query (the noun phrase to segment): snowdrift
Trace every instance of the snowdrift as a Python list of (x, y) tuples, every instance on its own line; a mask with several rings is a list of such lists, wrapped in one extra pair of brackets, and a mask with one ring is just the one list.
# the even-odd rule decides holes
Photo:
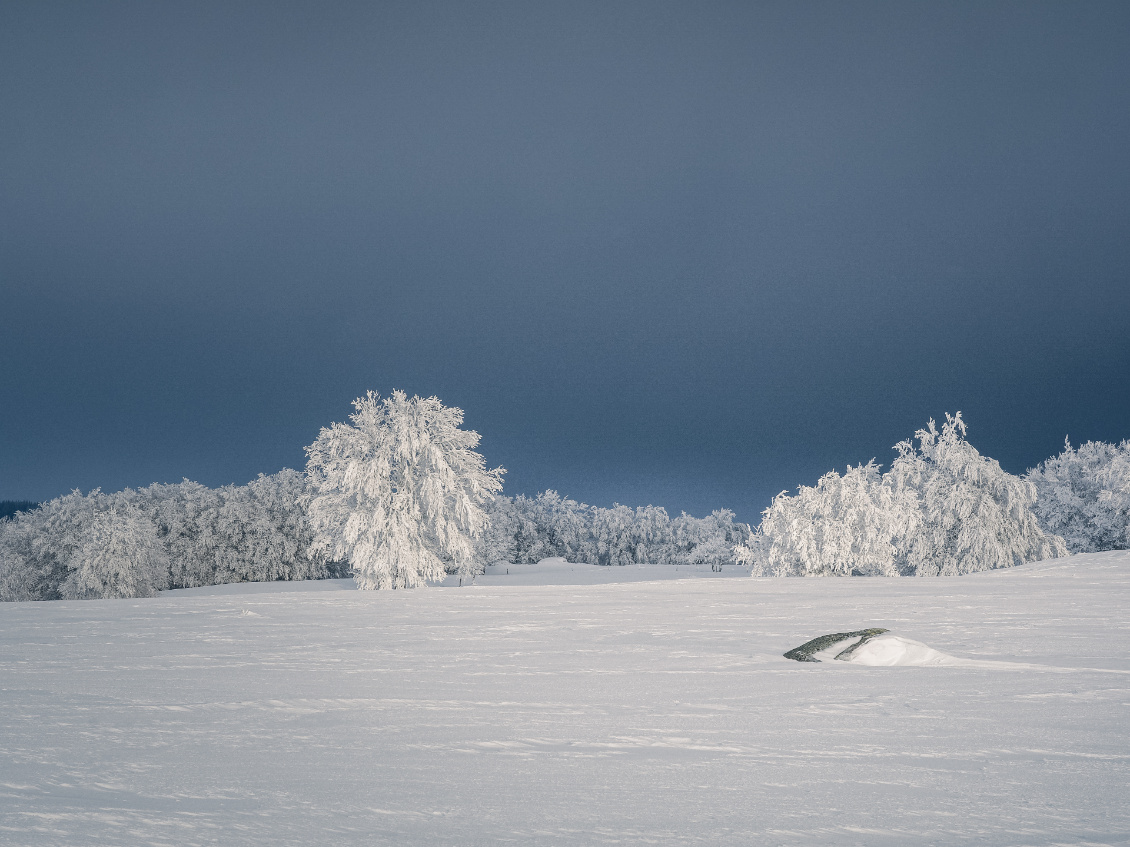
[(793, 654), (802, 650), (805, 645), (785, 654), (785, 658), (792, 658), (797, 661), (818, 662), (838, 661), (856, 665), (879, 667), (984, 667), (1040, 669), (1040, 665), (962, 658), (944, 653), (916, 640), (883, 630), (866, 630), (857, 632), (833, 634), (816, 639), (822, 648), (803, 653), (809, 658), (795, 658)]

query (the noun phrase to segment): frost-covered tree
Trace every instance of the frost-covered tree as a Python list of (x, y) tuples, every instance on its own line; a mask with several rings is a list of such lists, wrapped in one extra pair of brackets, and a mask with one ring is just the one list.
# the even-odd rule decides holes
[(302, 504), (307, 492), (304, 475), (290, 468), (273, 475), (262, 475), (245, 486), (225, 486), (218, 490), (220, 502), (213, 517), (211, 558), (215, 567), (215, 583), (312, 579), (327, 576), (324, 555), (310, 550), (314, 537)]
[(535, 563), (547, 557), (562, 557), (574, 561), (588, 561), (584, 552), (591, 544), (592, 508), (560, 495), (556, 491), (548, 490), (533, 497), (519, 495), (515, 498), (497, 497), (491, 507), (491, 525), (486, 535), (490, 552), (486, 554), (490, 562)]
[(691, 565), (708, 564), (715, 570), (721, 570), (722, 565), (736, 563), (735, 547), (748, 543), (752, 534), (749, 525), (734, 521), (734, 513), (727, 509), (718, 509), (705, 518), (696, 518), (685, 513), (671, 521), (671, 536), (677, 562)]
[(307, 479), (310, 487), (309, 514), (313, 531), (312, 553), (350, 562), (359, 587), (366, 589), (413, 587), (443, 578), (447, 569), (470, 576), (478, 566), (474, 541), (482, 536), (489, 523), (486, 507), (502, 486), (503, 468), (487, 470), (482, 456), (475, 451), (481, 438), (476, 432), (461, 429), (463, 410), (442, 405), (437, 398), (408, 397), (401, 390), (384, 399), (372, 391), (355, 401), (350, 423), (335, 423), (321, 431), (317, 440), (308, 447)]
[(1027, 478), (1036, 486), (1037, 496), (1034, 511), (1042, 526), (1048, 531), (1063, 537), (1070, 552), (1077, 553), (1130, 548), (1130, 440), (1117, 445), (1101, 442), (1087, 442), (1076, 449), (1066, 440), (1064, 452), (1050, 458), (1028, 473)]
[(152, 522), (131, 503), (135, 493), (130, 490), (107, 495), (96, 489), (86, 496), (76, 491), (48, 502), (31, 511), (19, 513), (4, 526), (0, 542), (0, 598), (7, 600), (52, 599), (74, 599), (151, 596), (168, 585), (168, 561)]
[(286, 469), (244, 485), (210, 489), (197, 483), (157, 484), (138, 490), (129, 489), (109, 494), (96, 490), (84, 495), (76, 491), (0, 522), (0, 600), (17, 600), (149, 595), (164, 587), (191, 587), (233, 582), (323, 578), (339, 574), (334, 563), (308, 553), (314, 538), (302, 504), (306, 492), (304, 474)]
[(223, 503), (222, 492), (186, 479), (180, 483), (170, 484), (155, 483), (138, 491), (139, 508), (146, 512), (155, 525), (170, 562), (170, 586), (174, 588), (198, 587), (217, 584), (216, 550), (224, 544), (219, 536), (218, 515)]
[(881, 475), (875, 462), (851, 468), (842, 477), (832, 471), (811, 488), (802, 485), (795, 496), (780, 494), (765, 512), (756, 536), (734, 552), (757, 575), (954, 575), (1001, 568), (1065, 554), (1064, 540), (1041, 529), (1034, 514), (1035, 488), (1030, 482), (1005, 472), (996, 461), (980, 455), (965, 439), (966, 429), (960, 413), (948, 416), (940, 432), (933, 421), (916, 433), (917, 447), (909, 439), (895, 446), (899, 454), (888, 473)]
[(33, 510), (38, 507), (39, 503), (34, 501), (20, 500), (2, 500), (0, 503), (0, 521), (8, 518), (20, 512), (25, 512)]
[(547, 490), (533, 498), (515, 497), (515, 507), (519, 516), (518, 533), (516, 537), (516, 549), (525, 561), (532, 563), (546, 557), (562, 557), (572, 561), (589, 561), (595, 554), (593, 526), (596, 509), (559, 494), (553, 490)]
[(485, 507), (488, 519), (486, 529), (476, 542), (476, 558), (485, 566), (516, 563), (514, 538), (516, 533), (517, 518), (512, 499), (498, 493), (488, 501)]
[(307, 495), (305, 474), (288, 468), (271, 475), (261, 475), (245, 486), (257, 516), (255, 521), (247, 524), (244, 537), (249, 559), (258, 563), (253, 573), (260, 580), (295, 580), (324, 578), (328, 575), (326, 558), (317, 553), (311, 554), (309, 549), (313, 542), (313, 533), (303, 504)]
[(670, 517), (662, 507), (648, 506), (632, 508), (615, 503), (612, 508), (594, 510), (593, 534), (596, 547), (597, 565), (621, 565), (649, 563), (676, 563), (677, 557), (673, 542)]
[(304, 474), (287, 468), (274, 475), (262, 475), (246, 485), (226, 485), (214, 490), (188, 480), (175, 484), (155, 484), (137, 492), (138, 508), (149, 515), (170, 558), (172, 587), (186, 587), (252, 581), (319, 579), (331, 574), (324, 557), (310, 553), (313, 536), (303, 503), (307, 494)]
[(482, 546), (484, 558), (489, 562), (535, 563), (543, 558), (560, 556), (570, 561), (604, 565), (651, 564), (708, 564), (716, 568), (735, 561), (733, 547), (750, 539), (752, 533), (748, 525), (734, 522), (734, 514), (728, 510), (717, 510), (705, 519), (684, 514), (671, 520), (664, 509), (652, 506), (633, 508), (617, 504), (610, 508), (601, 508), (583, 504), (550, 490), (533, 497), (498, 498), (492, 508), (492, 525)]
[(879, 467), (873, 460), (867, 464), (848, 468), (842, 477), (835, 470), (822, 477), (815, 487), (800, 486), (796, 495), (779, 494), (764, 513), (757, 545), (741, 545), (737, 550), (738, 560), (750, 566), (755, 575), (790, 576), (872, 575), (897, 576), (897, 543), (917, 529), (919, 514), (913, 499), (901, 495), (881, 476)]
[(89, 497), (91, 508), (81, 523), (77, 535), (78, 545), (70, 549), (64, 560), (68, 573), (58, 590), (62, 599), (133, 598), (154, 596), (168, 585), (168, 562), (166, 554), (158, 540), (154, 524), (128, 503), (114, 503), (112, 498), (98, 498)]
[(77, 560), (77, 554), (87, 541), (87, 530), (94, 514), (102, 508), (108, 508), (108, 497), (96, 489), (87, 496), (76, 490), (67, 495), (50, 500), (34, 510), (17, 514), (9, 531), (6, 547), (21, 560), (17, 565), (21, 573), (18, 580), (25, 594), (12, 599), (61, 599), (60, 589)]
[(31, 550), (31, 537), (35, 529), (28, 510), (19, 512), (8, 518), (0, 521), (0, 601), (6, 602), (44, 599), (46, 585), (53, 585), (56, 589), (61, 578), (52, 579), (36, 569)]
[(909, 439), (896, 445), (899, 454), (886, 477), (898, 495), (915, 498), (920, 515), (920, 526), (903, 540), (898, 553), (900, 572), (922, 576), (963, 574), (1007, 567), (1067, 554), (1063, 539), (1042, 530), (1032, 510), (1036, 500), (1036, 488), (1031, 482), (1003, 471), (998, 462), (982, 455), (965, 440), (966, 426), (959, 413), (948, 417), (940, 432), (932, 419), (927, 428), (916, 432), (917, 448)]

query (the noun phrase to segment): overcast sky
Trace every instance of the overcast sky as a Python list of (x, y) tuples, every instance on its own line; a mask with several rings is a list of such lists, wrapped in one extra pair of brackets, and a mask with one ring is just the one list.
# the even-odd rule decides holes
[(0, 499), (47, 499), (74, 488), (111, 490), (186, 477), (214, 486), (305, 464), (303, 448), (368, 389), (432, 395), (464, 409), (489, 464), (507, 467), (507, 494), (553, 489), (589, 503), (663, 504), (673, 514), (727, 507), (753, 521), (775, 493), (872, 457), (888, 465), (894, 444), (947, 411), (963, 411), (972, 444), (1018, 474), (1072, 441), (1130, 438), (1130, 4), (1123, 2), (752, 3), (660, 2), (74, 3), (0, 2)]

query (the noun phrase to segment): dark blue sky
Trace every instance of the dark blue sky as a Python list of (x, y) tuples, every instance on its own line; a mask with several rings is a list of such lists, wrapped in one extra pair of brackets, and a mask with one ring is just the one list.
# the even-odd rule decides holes
[(0, 498), (50, 498), (74, 487), (114, 489), (188, 477), (212, 486), (304, 464), (303, 449), (363, 391), (400, 388), (464, 407), (489, 463), (506, 465), (508, 494), (553, 488), (590, 503), (655, 504), (699, 514), (725, 505), (752, 521), (776, 492), (873, 456), (888, 464), (892, 445), (946, 410), (963, 410), (974, 445), (1018, 473), (1075, 440), (1130, 438), (1130, 3), (997, 3), (529, 3), (82, 3), (0, 2)]

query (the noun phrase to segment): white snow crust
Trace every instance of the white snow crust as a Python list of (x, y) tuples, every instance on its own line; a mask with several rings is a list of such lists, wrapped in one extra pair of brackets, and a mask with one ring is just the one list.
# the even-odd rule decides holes
[(936, 650), (920, 642), (899, 635), (887, 633), (871, 639), (855, 650), (844, 660), (854, 664), (869, 666), (915, 666), (922, 667), (947, 665), (952, 666), (963, 664), (961, 660)]
[[(561, 562), (494, 568), (471, 586), (372, 592), (351, 591), (351, 581), (253, 584), (173, 591), (152, 599), (0, 604), (0, 845), (588, 845), (907, 844), (1089, 845), (1130, 843), (1130, 553), (1082, 555), (971, 576), (922, 579), (749, 579), (740, 569), (598, 568)], [(790, 662), (780, 654), (820, 634), (871, 627), (891, 629), (859, 652), (868, 662)]]

